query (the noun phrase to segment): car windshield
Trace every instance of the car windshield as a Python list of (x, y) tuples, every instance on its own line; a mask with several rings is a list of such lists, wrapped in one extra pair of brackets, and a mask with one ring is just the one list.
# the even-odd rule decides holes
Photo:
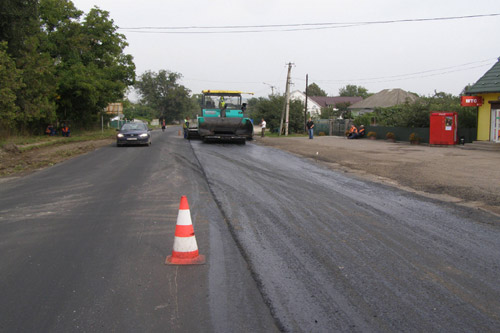
[(121, 129), (122, 131), (135, 130), (147, 130), (147, 128), (145, 124), (143, 123), (126, 123), (128, 124), (124, 124)]

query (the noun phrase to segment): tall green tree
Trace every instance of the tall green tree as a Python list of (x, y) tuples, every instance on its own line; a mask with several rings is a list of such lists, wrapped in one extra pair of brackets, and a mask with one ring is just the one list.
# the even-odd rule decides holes
[(0, 121), (0, 126), (5, 129), (13, 127), (15, 123), (17, 114), (19, 110), (19, 107), (16, 103), (16, 94), (24, 86), (21, 79), (21, 71), (17, 69), (14, 61), (7, 53), (7, 42), (0, 42)]
[(164, 119), (168, 122), (181, 118), (189, 113), (193, 106), (192, 102), (189, 96), (191, 91), (178, 82), (182, 76), (181, 74), (165, 70), (161, 70), (157, 73), (152, 71), (148, 71), (142, 74), (137, 81), (135, 87), (138, 91), (141, 97), (141, 103), (157, 110), (156, 117)]
[(0, 41), (5, 41), (8, 45), (8, 52), (13, 58), (17, 58), (21, 53), (24, 50), (26, 37), (31, 36), (39, 32), (38, 13), (38, 0), (26, 0), (22, 1), (16, 0), (2, 0), (0, 3)]
[[(279, 130), (282, 112), (285, 105), (285, 96), (271, 95), (267, 98), (262, 97), (258, 98), (253, 98), (248, 101), (248, 109), (249, 115), (254, 121), (254, 123), (259, 123), (262, 118), (265, 119), (268, 128), (272, 131)], [(289, 121), (289, 133), (301, 133), (304, 129), (304, 107), (302, 102), (297, 100), (290, 100)]]
[(310, 96), (321, 96), (326, 97), (327, 95), (328, 94), (315, 83), (311, 83), (307, 88), (307, 95)]
[(60, 120), (71, 120), (85, 127), (90, 126), (97, 118), (99, 114), (108, 103), (117, 101), (122, 99), (128, 86), (134, 84), (135, 72), (135, 67), (131, 56), (123, 53), (124, 49), (127, 45), (124, 35), (117, 33), (118, 28), (110, 18), (108, 12), (95, 7), (81, 20), (82, 11), (76, 9), (72, 1), (62, 0), (41, 0), (40, 8), (42, 25), (47, 34), (46, 49), (55, 61), (56, 67), (56, 78), (58, 82), (57, 99), (57, 113)]
[[(15, 95), (16, 112), (14, 117), (9, 117), (11, 121), (2, 125), (23, 131), (37, 129), (41, 123), (45, 124), (55, 118), (55, 106), (53, 102), (56, 86), (54, 78), (54, 66), (53, 61), (47, 53), (42, 50), (41, 45), (44, 41), (44, 33), (40, 30), (40, 26), (38, 1), (19, 1), (5, 0), (0, 3), (0, 40), (7, 42), (7, 52), (15, 62), (15, 66), (22, 81), (22, 89), (15, 86), (8, 87)], [(5, 80), (1, 83), (6, 86), (14, 81)]]
[(372, 94), (369, 94), (367, 89), (361, 86), (353, 85), (346, 85), (346, 86), (339, 89), (339, 95), (343, 97), (353, 97), (357, 96), (365, 98), (369, 97)]
[(54, 76), (55, 68), (53, 61), (47, 52), (40, 52), (41, 35), (35, 35), (26, 39), (27, 45), (17, 62), (18, 66), (22, 71), (23, 82), (25, 86), (17, 95), (17, 103), (23, 112), (18, 116), (18, 128), (22, 131), (27, 131), (32, 132), (42, 128), (56, 119), (56, 107), (55, 102), (57, 83)]

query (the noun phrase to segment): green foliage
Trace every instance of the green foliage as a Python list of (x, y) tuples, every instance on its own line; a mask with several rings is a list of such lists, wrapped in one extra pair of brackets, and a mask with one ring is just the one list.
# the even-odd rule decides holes
[(320, 118), (323, 119), (328, 119), (337, 118), (339, 114), (339, 111), (336, 110), (335, 111), (333, 106), (329, 106), (327, 107), (321, 108), (321, 113)]
[(7, 42), (0, 42), (0, 83), (1, 81), (0, 90), (0, 125), (4, 128), (11, 128), (15, 125), (16, 115), (20, 107), (16, 105), (16, 94), (24, 85), (21, 80), (21, 71), (17, 69), (14, 61), (7, 53)]
[(135, 67), (130, 56), (122, 53), (127, 44), (124, 36), (116, 32), (117, 28), (109, 17), (109, 12), (94, 8), (81, 20), (83, 12), (76, 9), (73, 3), (67, 0), (29, 0), (25, 1), (3, 0), (0, 4), (0, 42), (4, 42), (0, 52), (1, 69), (1, 115), (0, 130), (8, 128), (23, 132), (36, 133), (42, 131), (49, 122), (69, 120), (76, 126), (87, 127), (95, 122), (103, 108), (109, 103), (122, 99), (127, 86), (133, 84), (135, 76)]
[(82, 12), (76, 9), (72, 2), (63, 0), (42, 0), (40, 9), (43, 27), (47, 30), (47, 50), (53, 58), (58, 59), (56, 67), (56, 76), (58, 80), (58, 94), (57, 102), (59, 119), (70, 119), (87, 127), (96, 120), (98, 115), (107, 104), (122, 99), (127, 87), (134, 83), (135, 71), (135, 66), (130, 55), (123, 54), (123, 50), (127, 45), (124, 36), (116, 32), (117, 28), (109, 17), (109, 13), (95, 7), (89, 11), (81, 24), (79, 20)]
[[(268, 128), (272, 131), (279, 131), (281, 115), (285, 105), (285, 100), (284, 96), (271, 95), (267, 98), (253, 98), (248, 101), (249, 116), (254, 120), (254, 124), (258, 124), (262, 118), (264, 118)], [(289, 133), (298, 133), (304, 131), (304, 107), (301, 101), (294, 100), (290, 100), (289, 123)]]
[(141, 103), (155, 110), (156, 110), (156, 118), (166, 119), (167, 122), (182, 118), (183, 115), (187, 115), (193, 111), (194, 103), (189, 96), (190, 90), (177, 82), (182, 76), (181, 74), (164, 70), (160, 70), (158, 73), (150, 71), (143, 73), (135, 84), (135, 87), (141, 95)]
[(374, 113), (366, 113), (356, 117), (353, 121), (354, 125), (358, 127), (361, 125), (370, 125), (372, 122), (372, 118), (376, 117), (376, 114)]
[(367, 89), (361, 86), (353, 85), (348, 85), (339, 89), (339, 95), (343, 97), (352, 97), (359, 96), (365, 98), (366, 98), (373, 94), (369, 94)]
[(326, 97), (327, 95), (328, 94), (315, 83), (311, 83), (307, 88), (307, 95), (310, 96), (321, 96)]
[(20, 0), (2, 0), (0, 3), (0, 41), (4, 41), (8, 43), (8, 54), (14, 58), (18, 58), (25, 47), (25, 38), (28, 36), (32, 36), (38, 33), (39, 29), (37, 13), (38, 7), (38, 1), (34, 0), (18, 1)]
[(146, 105), (140, 104), (134, 104), (132, 103), (128, 105), (124, 105), (124, 111), (123, 109), (124, 116), (125, 118), (130, 119), (134, 119), (140, 117), (148, 119), (150, 121), (158, 116), (156, 110)]
[(56, 95), (57, 84), (54, 76), (55, 68), (49, 54), (44, 52), (40, 53), (40, 39), (36, 36), (26, 37), (26, 46), (18, 59), (17, 64), (18, 68), (22, 71), (22, 79), (25, 86), (17, 95), (17, 103), (22, 111), (17, 118), (17, 122), (18, 128), (31, 132), (34, 132), (45, 127), (47, 123), (56, 121), (56, 107), (54, 99)]
[(358, 125), (363, 123), (368, 124), (370, 119), (375, 117), (378, 125), (382, 126), (401, 127), (413, 127), (422, 128), (429, 127), (430, 117), (430, 112), (458, 112), (459, 128), (476, 128), (476, 110), (473, 108), (462, 107), (460, 104), (460, 97), (441, 92), (439, 93), (435, 92), (434, 96), (428, 97), (421, 97), (414, 103), (408, 103), (392, 107), (384, 108), (376, 108), (374, 113), (366, 114), (356, 118), (355, 123)]

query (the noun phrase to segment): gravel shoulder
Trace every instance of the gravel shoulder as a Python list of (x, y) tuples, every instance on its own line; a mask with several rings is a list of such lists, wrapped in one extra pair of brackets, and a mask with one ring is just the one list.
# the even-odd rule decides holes
[(276, 138), (268, 137), (262, 138), (257, 136), (255, 143), (273, 147), (316, 161), (331, 169), (349, 173), (368, 180), (380, 182), (429, 197), (488, 211), (500, 216), (500, 153), (493, 151), (470, 150), (457, 146), (432, 147), (427, 145), (413, 145), (403, 142), (389, 142), (382, 140), (348, 140), (342, 137), (330, 136), (322, 136), (310, 140), (306, 137), (286, 137)]

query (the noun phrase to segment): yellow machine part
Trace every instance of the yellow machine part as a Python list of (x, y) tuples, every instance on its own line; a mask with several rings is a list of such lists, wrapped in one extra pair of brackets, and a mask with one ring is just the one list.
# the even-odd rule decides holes
[(203, 90), (202, 93), (205, 94), (223, 95), (227, 94), (228, 95), (236, 95), (245, 94), (249, 94), (253, 95), (255, 93), (249, 92), (236, 91), (224, 90)]

